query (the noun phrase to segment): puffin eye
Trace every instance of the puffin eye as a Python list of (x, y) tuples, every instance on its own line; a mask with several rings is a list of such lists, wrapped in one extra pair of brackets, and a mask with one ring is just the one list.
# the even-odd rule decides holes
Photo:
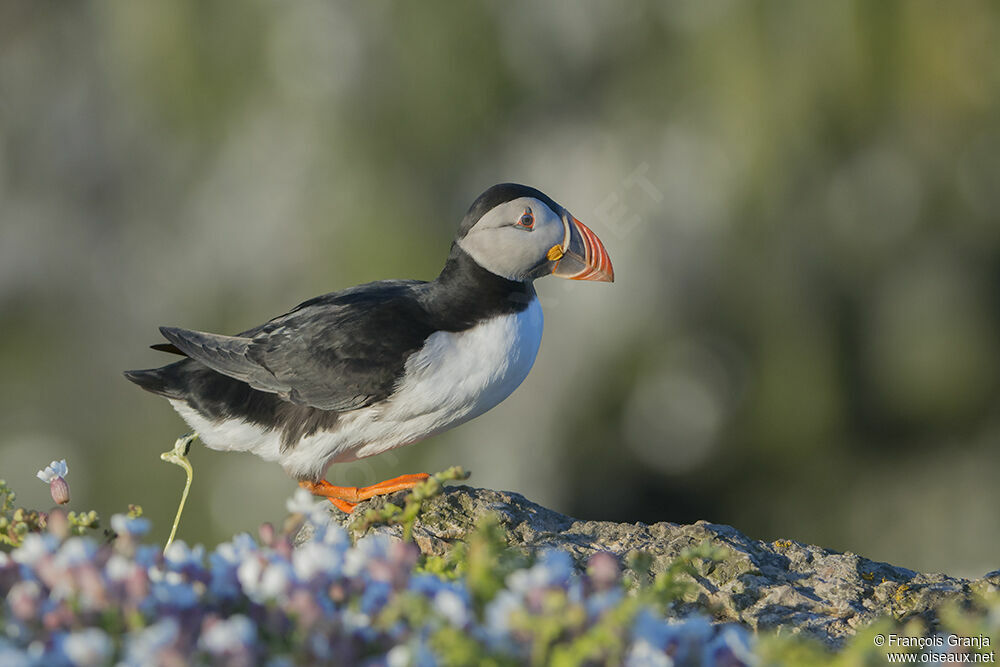
[(518, 221), (518, 225), (526, 229), (532, 229), (534, 222), (534, 218), (530, 208), (526, 208), (524, 212)]

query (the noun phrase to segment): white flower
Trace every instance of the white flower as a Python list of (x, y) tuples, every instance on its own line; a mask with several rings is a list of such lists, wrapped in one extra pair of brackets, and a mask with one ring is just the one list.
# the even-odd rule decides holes
[(380, 534), (367, 535), (358, 540), (355, 546), (346, 552), (343, 573), (350, 577), (359, 576), (367, 567), (369, 562), (373, 560), (385, 560), (391, 540), (388, 536)]
[(92, 540), (82, 537), (71, 537), (64, 542), (56, 555), (55, 560), (56, 565), (62, 568), (67, 568), (82, 565), (91, 561), (94, 556), (97, 552), (97, 546)]
[(463, 598), (453, 591), (445, 589), (438, 592), (434, 598), (434, 607), (440, 614), (446, 618), (451, 625), (461, 628), (465, 626), (469, 619), (468, 609)]
[(203, 633), (199, 641), (200, 647), (212, 654), (218, 655), (228, 652), (236, 652), (255, 643), (257, 636), (256, 626), (244, 615), (238, 614), (214, 623)]
[(53, 536), (48, 534), (44, 535), (36, 533), (30, 533), (25, 536), (21, 546), (10, 553), (11, 557), (15, 562), (25, 565), (34, 565), (37, 561), (51, 553), (55, 550), (58, 545), (58, 540)]
[(287, 562), (279, 561), (267, 562), (258, 557), (252, 556), (242, 561), (237, 570), (237, 578), (246, 596), (256, 602), (261, 603), (278, 598), (288, 591), (292, 584), (293, 575)]
[(281, 561), (277, 560), (270, 563), (264, 571), (260, 581), (260, 585), (259, 589), (260, 593), (265, 600), (272, 600), (282, 598), (290, 588), (292, 584), (292, 574), (291, 569), (286, 561)]
[(5, 601), (5, 605), (13, 614), (17, 618), (24, 620), (38, 617), (40, 603), (42, 602), (42, 588), (38, 582), (30, 580), (23, 580), (16, 583), (10, 588)]
[(324, 533), (322, 542), (332, 547), (336, 547), (341, 554), (351, 545), (351, 541), (345, 529), (339, 525), (330, 522)]
[(112, 642), (105, 632), (97, 628), (91, 628), (72, 633), (66, 637), (62, 649), (74, 665), (103, 665), (107, 663), (113, 652)]
[(661, 649), (656, 647), (644, 639), (640, 639), (634, 642), (626, 657), (625, 664), (626, 667), (673, 667), (674, 663), (673, 659)]
[(331, 577), (338, 575), (344, 561), (340, 552), (325, 544), (313, 542), (308, 542), (295, 550), (292, 555), (292, 562), (295, 573), (300, 581), (308, 581), (316, 575), (321, 573)]
[(371, 619), (368, 615), (354, 609), (348, 608), (343, 610), (341, 617), (341, 622), (345, 630), (349, 633), (360, 632), (370, 628), (371, 624)]
[(392, 648), (386, 655), (386, 662), (389, 667), (407, 667), (411, 664), (412, 652), (406, 645), (401, 644)]
[(501, 590), (487, 605), (485, 610), (486, 630), (491, 639), (495, 642), (502, 640), (510, 631), (510, 616), (515, 612), (524, 608), (519, 596), (508, 590)]
[(37, 477), (42, 481), (49, 484), (58, 477), (65, 477), (68, 473), (68, 468), (65, 459), (58, 461), (52, 461), (45, 469), (41, 470), (36, 473)]
[(257, 592), (261, 576), (265, 566), (265, 562), (259, 557), (251, 556), (242, 561), (237, 568), (237, 578), (245, 594), (256, 601), (258, 597)]
[(304, 516), (309, 523), (315, 528), (313, 539), (323, 539), (325, 528), (331, 525), (330, 510), (330, 503), (325, 500), (317, 500), (315, 496), (305, 489), (300, 488), (295, 491), (293, 496), (286, 501), (286, 508), (289, 513)]
[(318, 509), (323, 508), (325, 509), (328, 505), (326, 501), (316, 501), (315, 496), (305, 489), (297, 488), (292, 497), (286, 500), (286, 508), (289, 513), (310, 516)]
[(138, 569), (138, 566), (127, 558), (116, 553), (111, 555), (105, 565), (105, 574), (108, 579), (113, 582), (119, 582), (124, 581)]

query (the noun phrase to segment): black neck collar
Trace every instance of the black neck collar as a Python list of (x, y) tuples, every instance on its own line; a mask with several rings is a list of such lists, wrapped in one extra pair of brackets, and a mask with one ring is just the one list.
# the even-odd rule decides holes
[(446, 330), (464, 330), (487, 318), (524, 311), (536, 297), (532, 283), (509, 280), (485, 269), (454, 242), (446, 263), (438, 278), (427, 284), (423, 305), (439, 323), (440, 328)]

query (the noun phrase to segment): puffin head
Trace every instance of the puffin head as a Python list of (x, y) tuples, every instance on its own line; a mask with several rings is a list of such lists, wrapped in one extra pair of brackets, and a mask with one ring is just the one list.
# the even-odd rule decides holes
[(486, 270), (508, 279), (523, 282), (551, 274), (566, 279), (614, 282), (612, 265), (606, 249), (594, 233), (548, 196), (533, 187), (510, 183), (494, 185), (480, 195), (471, 206), (460, 226), (455, 243)]

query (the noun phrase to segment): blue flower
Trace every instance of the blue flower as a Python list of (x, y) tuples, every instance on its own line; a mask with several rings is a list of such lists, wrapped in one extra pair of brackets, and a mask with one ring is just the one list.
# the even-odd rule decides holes
[(151, 528), (151, 524), (148, 518), (142, 517), (130, 517), (124, 514), (114, 514), (111, 518), (111, 527), (114, 532), (120, 535), (126, 535), (134, 537), (141, 537), (147, 534)]
[(460, 583), (445, 581), (436, 575), (427, 573), (418, 573), (411, 576), (408, 583), (408, 590), (431, 598), (439, 592), (453, 586), (464, 589)]
[(722, 629), (713, 640), (707, 643), (704, 647), (702, 658), (703, 664), (710, 665), (722, 664), (735, 666), (740, 665), (748, 666), (758, 664), (759, 660), (753, 654), (750, 635), (747, 631), (733, 624)]
[(542, 553), (537, 562), (530, 568), (515, 571), (508, 576), (506, 584), (512, 591), (525, 595), (532, 591), (556, 586), (563, 587), (568, 587), (574, 572), (572, 558), (568, 552), (552, 549), (548, 549)]
[(151, 593), (153, 601), (162, 608), (182, 610), (193, 608), (198, 602), (200, 596), (190, 583), (186, 582), (175, 573), (167, 573), (163, 580), (152, 582)]
[(205, 548), (201, 545), (197, 545), (191, 549), (183, 540), (175, 540), (164, 553), (164, 559), (169, 568), (176, 571), (189, 570), (200, 571), (203, 567)]
[(567, 586), (574, 572), (574, 563), (571, 555), (565, 551), (552, 549), (544, 551), (539, 561), (532, 569), (539, 568), (548, 585)]
[(216, 597), (226, 600), (236, 598), (241, 591), (237, 575), (237, 569), (241, 562), (241, 556), (233, 543), (222, 543), (209, 556), (209, 568), (210, 572), (209, 589)]
[(3, 639), (0, 639), (0, 665), (7, 667), (31, 667), (33, 662), (29, 655), (18, 648), (13, 644)]
[(82, 565), (90, 563), (98, 551), (97, 546), (90, 538), (80, 537), (71, 537), (64, 542), (56, 554), (54, 560), (56, 566), (62, 568), (68, 568)]
[(370, 581), (366, 586), (360, 601), (360, 610), (367, 615), (371, 616), (377, 613), (386, 603), (391, 595), (392, 589), (390, 583), (383, 581)]
[(253, 537), (249, 533), (243, 532), (234, 536), (231, 541), (232, 546), (241, 557), (247, 554), (256, 552), (260, 549)]
[(161, 552), (159, 547), (152, 545), (139, 545), (136, 549), (134, 559), (137, 564), (146, 569), (154, 568), (157, 564), (161, 556)]
[(604, 612), (615, 607), (621, 602), (624, 597), (624, 591), (619, 588), (596, 592), (586, 599), (585, 604), (589, 618), (594, 619), (601, 616)]
[(159, 657), (167, 650), (175, 647), (180, 635), (180, 626), (178, 620), (171, 615), (158, 621), (152, 625), (129, 636), (125, 649), (125, 664), (130, 666), (139, 667), (160, 663)]

